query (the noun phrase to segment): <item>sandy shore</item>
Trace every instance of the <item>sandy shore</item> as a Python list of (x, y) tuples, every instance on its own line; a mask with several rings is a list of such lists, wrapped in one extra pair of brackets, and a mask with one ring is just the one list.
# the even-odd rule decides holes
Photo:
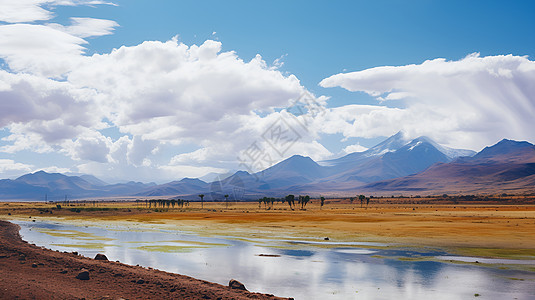
[[(155, 299), (282, 299), (273, 296), (234, 289), (225, 286), (180, 275), (140, 267), (130, 266), (115, 262), (96, 260), (69, 253), (62, 253), (38, 247), (22, 241), (18, 232), (19, 226), (0, 219), (0, 299)], [(81, 280), (76, 278), (82, 268), (89, 271), (89, 280)]]

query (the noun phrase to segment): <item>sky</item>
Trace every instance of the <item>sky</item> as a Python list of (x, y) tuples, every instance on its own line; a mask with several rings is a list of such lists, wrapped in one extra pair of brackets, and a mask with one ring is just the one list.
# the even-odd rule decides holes
[(109, 182), (136, 181), (161, 183), (186, 177), (199, 177), (243, 170), (255, 173), (295, 154), (309, 156), (317, 161), (335, 158), (352, 152), (363, 151), (399, 131), (408, 139), (426, 135), (444, 146), (478, 151), (505, 138), (535, 142), (535, 34), (535, 1), (250, 1), (92, 0), (0, 0), (0, 178), (11, 178), (40, 170), (73, 174), (91, 174)]

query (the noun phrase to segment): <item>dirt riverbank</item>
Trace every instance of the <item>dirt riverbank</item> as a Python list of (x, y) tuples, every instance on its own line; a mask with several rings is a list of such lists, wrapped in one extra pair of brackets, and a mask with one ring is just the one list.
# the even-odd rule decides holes
[[(226, 286), (204, 281), (181, 275), (169, 273), (147, 268), (126, 265), (116, 262), (97, 260), (76, 255), (72, 253), (61, 253), (31, 245), (21, 240), (18, 226), (8, 222), (0, 220), (0, 299), (155, 299), (283, 299), (275, 296), (232, 289)], [(89, 272), (89, 280), (82, 280), (76, 278), (83, 268)]]

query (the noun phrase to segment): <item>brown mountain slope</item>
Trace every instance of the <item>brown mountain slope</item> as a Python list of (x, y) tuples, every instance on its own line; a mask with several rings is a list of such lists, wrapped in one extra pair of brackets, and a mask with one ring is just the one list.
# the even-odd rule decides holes
[(535, 146), (525, 142), (519, 142), (503, 140), (497, 144), (486, 148), (473, 157), (466, 157), (458, 159), (450, 163), (435, 164), (423, 172), (414, 175), (372, 183), (362, 187), (368, 192), (416, 192), (424, 194), (445, 193), (470, 193), (485, 194), (505, 192), (526, 193), (535, 192)]

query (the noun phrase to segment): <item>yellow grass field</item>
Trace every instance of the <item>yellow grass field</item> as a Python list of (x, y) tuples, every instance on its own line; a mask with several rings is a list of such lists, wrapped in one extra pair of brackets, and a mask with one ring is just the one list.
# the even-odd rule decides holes
[(531, 259), (535, 259), (535, 206), (532, 198), (510, 199), (506, 205), (495, 203), (465, 203), (449, 204), (436, 198), (426, 201), (411, 199), (386, 199), (374, 199), (368, 207), (355, 201), (351, 204), (348, 200), (335, 199), (328, 200), (322, 208), (318, 200), (314, 200), (306, 206), (306, 210), (296, 209), (291, 211), (287, 204), (274, 203), (273, 207), (268, 209), (256, 202), (232, 202), (227, 205), (223, 202), (204, 202), (203, 209), (200, 202), (192, 202), (186, 207), (150, 207), (144, 202), (123, 201), (119, 202), (84, 202), (66, 204), (60, 203), (61, 209), (56, 209), (56, 204), (46, 203), (0, 203), (0, 218), (60, 218), (70, 220), (80, 219), (89, 221), (110, 222), (132, 222), (168, 224), (206, 234), (220, 234), (246, 237), (250, 235), (261, 236), (268, 238), (282, 236), (329, 238), (338, 241), (364, 241), (393, 243), (405, 245), (440, 247), (462, 255)]

